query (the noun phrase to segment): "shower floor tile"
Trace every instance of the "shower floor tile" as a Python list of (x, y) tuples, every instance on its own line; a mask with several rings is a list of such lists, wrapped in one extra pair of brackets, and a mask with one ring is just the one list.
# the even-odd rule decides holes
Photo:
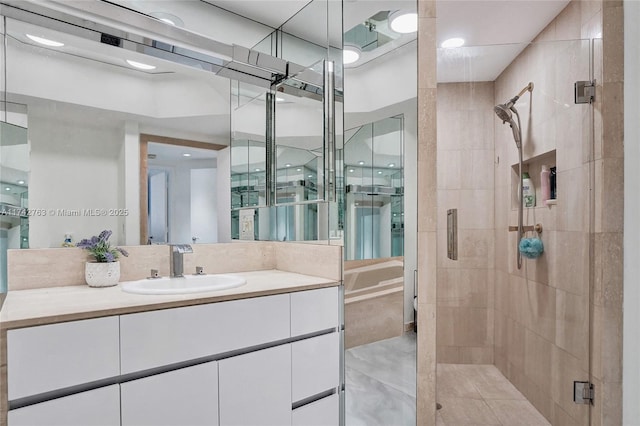
[(437, 426), (469, 426), (473, 425), (528, 426), (550, 426), (550, 424), (535, 408), (502, 374), (494, 365), (438, 364), (437, 379), (437, 388), (438, 402), (442, 404), (442, 409), (437, 412)]

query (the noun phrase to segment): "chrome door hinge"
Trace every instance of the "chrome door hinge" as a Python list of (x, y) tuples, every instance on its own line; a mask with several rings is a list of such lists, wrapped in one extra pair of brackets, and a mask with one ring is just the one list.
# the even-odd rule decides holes
[(596, 80), (590, 81), (576, 81), (574, 85), (575, 103), (576, 104), (592, 103), (595, 99), (596, 91)]
[(594, 403), (595, 392), (593, 383), (588, 382), (578, 381), (574, 381), (574, 402), (577, 404), (589, 404), (593, 405)]

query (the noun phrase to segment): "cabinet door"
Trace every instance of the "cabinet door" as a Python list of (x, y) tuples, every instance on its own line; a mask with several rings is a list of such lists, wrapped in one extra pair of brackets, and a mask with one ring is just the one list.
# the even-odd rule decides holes
[(340, 359), (339, 338), (339, 333), (331, 333), (329, 334), (307, 339), (292, 343), (292, 401), (295, 403), (305, 399), (335, 388), (339, 386)]
[(130, 314), (121, 316), (121, 367), (123, 375), (129, 373), (263, 344), (290, 337), (289, 294), (276, 295), (240, 300)]
[(218, 426), (218, 374), (216, 361), (202, 364), (144, 378), (121, 384), (121, 396), (122, 426), (163, 426), (188, 425), (192, 426), (205, 425)]
[(293, 411), (292, 419), (292, 426), (339, 426), (339, 397), (337, 393), (332, 395), (298, 408)]
[(120, 425), (120, 397), (118, 384), (80, 393), (9, 411), (8, 416), (8, 426), (115, 426)]
[(7, 331), (7, 338), (8, 398), (11, 400), (120, 375), (119, 344), (119, 320), (117, 316), (17, 329)]
[(334, 287), (291, 293), (291, 336), (297, 336), (338, 327), (339, 317), (338, 288), (335, 287)]
[(291, 424), (291, 347), (287, 344), (234, 357), (219, 361), (219, 397), (220, 425), (263, 425), (283, 426)]

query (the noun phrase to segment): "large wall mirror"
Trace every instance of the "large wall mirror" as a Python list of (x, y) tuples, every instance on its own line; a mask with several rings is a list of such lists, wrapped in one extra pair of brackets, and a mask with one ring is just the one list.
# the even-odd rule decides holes
[(416, 334), (414, 330), (414, 310), (417, 218), (416, 214), (417, 100), (417, 54), (416, 27), (405, 29), (396, 27), (395, 17), (416, 12), (416, 1), (358, 1), (344, 3), (345, 93), (345, 139), (343, 155), (345, 226), (344, 230), (345, 344), (346, 425), (416, 424)]
[[(183, 243), (228, 241), (239, 234), (236, 206), (260, 205), (260, 194), (246, 188), (260, 188), (261, 160), (252, 158), (264, 141), (264, 107), (259, 120), (249, 114), (245, 120), (232, 120), (232, 99), (254, 100), (271, 93), (279, 104), (277, 160), (278, 192), (278, 214), (264, 214), (256, 222), (254, 239), (293, 240), (328, 240), (330, 236), (340, 237), (337, 206), (327, 201), (323, 206), (304, 205), (317, 202), (315, 186), (324, 164), (316, 160), (323, 146), (322, 61), (341, 59), (342, 2), (315, 0), (311, 2), (147, 1), (124, 1), (69, 4), (62, 2), (11, 2), (1, 5), (5, 38), (3, 83), (2, 183), (6, 190), (1, 201), (12, 206), (25, 206), (28, 187), (28, 214), (23, 217), (3, 218), (0, 249), (4, 256), (7, 248), (54, 248), (111, 229), (116, 244)], [(184, 226), (187, 210), (191, 224), (199, 220), (196, 200), (184, 196), (186, 187), (192, 195), (205, 186), (217, 194), (202, 203), (209, 212), (207, 229), (199, 230)], [(191, 153), (190, 179), (186, 179), (184, 156), (172, 163), (167, 156), (189, 154), (168, 141), (189, 141), (209, 153)], [(233, 141), (250, 147), (244, 160), (235, 150), (231, 161), (232, 121), (249, 127), (233, 129)], [(8, 164), (5, 153), (22, 144), (24, 166)], [(156, 138), (147, 142), (156, 152), (139, 150), (145, 134)], [(336, 90), (342, 90), (341, 63), (336, 68)], [(23, 128), (21, 139), (9, 135), (5, 129)], [(286, 123), (304, 116), (306, 125)], [(240, 178), (237, 168), (245, 167), (247, 172)], [(337, 119), (342, 129), (340, 104)]]

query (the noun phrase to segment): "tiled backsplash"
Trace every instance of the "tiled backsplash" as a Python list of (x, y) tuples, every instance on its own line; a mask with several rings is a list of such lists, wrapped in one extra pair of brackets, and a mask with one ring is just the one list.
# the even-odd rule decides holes
[[(184, 255), (184, 269), (186, 273), (195, 272), (196, 266), (203, 266), (205, 273), (224, 273), (276, 269), (342, 281), (342, 246), (281, 242), (248, 242), (246, 243), (202, 244), (193, 245), (193, 253)], [(63, 286), (84, 285), (84, 263), (90, 259), (85, 250), (77, 248), (52, 248), (42, 249), (8, 250), (8, 291)], [(121, 268), (121, 282), (148, 277), (151, 269), (157, 269), (161, 276), (169, 276), (170, 246), (166, 245), (124, 246), (130, 256), (120, 258)]]

